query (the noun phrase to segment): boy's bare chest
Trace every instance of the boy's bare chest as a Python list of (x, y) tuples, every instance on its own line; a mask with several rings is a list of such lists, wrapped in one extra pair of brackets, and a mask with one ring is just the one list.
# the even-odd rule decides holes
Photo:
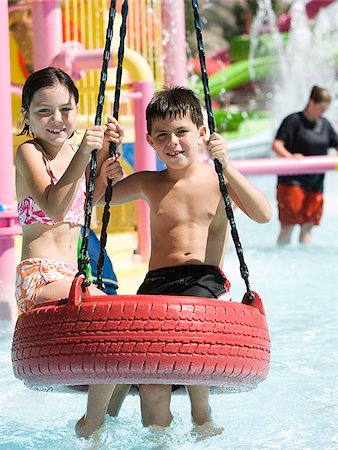
[(168, 189), (158, 189), (152, 199), (152, 212), (157, 216), (158, 220), (172, 222), (178, 222), (182, 221), (186, 222), (200, 220), (210, 221), (216, 215), (220, 200), (220, 193), (216, 186), (207, 186), (201, 179), (200, 182), (193, 183), (177, 183)]

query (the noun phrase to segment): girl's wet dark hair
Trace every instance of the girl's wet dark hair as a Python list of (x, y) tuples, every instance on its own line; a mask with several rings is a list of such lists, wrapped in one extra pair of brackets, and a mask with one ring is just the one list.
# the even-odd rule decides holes
[(156, 92), (147, 107), (146, 112), (147, 132), (151, 135), (153, 120), (160, 119), (164, 119), (168, 116), (173, 118), (182, 117), (189, 115), (193, 123), (199, 128), (203, 125), (203, 116), (200, 102), (193, 91), (187, 88), (180, 86), (165, 86), (160, 91)]
[[(69, 76), (69, 75), (60, 69), (53, 67), (48, 67), (32, 73), (26, 80), (22, 92), (22, 103), (21, 108), (24, 115), (28, 111), (35, 92), (42, 88), (51, 87), (59, 84), (65, 87), (75, 99), (75, 103), (78, 104), (79, 96), (78, 90), (73, 81)], [(23, 129), (19, 135), (30, 135), (30, 129), (28, 124), (25, 124)]]

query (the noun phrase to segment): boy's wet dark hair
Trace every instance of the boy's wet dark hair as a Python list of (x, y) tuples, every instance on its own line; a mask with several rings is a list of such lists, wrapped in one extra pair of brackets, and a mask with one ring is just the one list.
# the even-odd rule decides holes
[(326, 102), (331, 103), (331, 96), (327, 89), (319, 87), (320, 86), (315, 85), (312, 89), (310, 95), (310, 100), (312, 100), (316, 103)]
[(192, 90), (181, 86), (165, 86), (160, 91), (156, 92), (147, 107), (146, 112), (147, 131), (150, 135), (152, 131), (152, 122), (157, 119), (165, 119), (168, 115), (170, 118), (183, 117), (189, 115), (193, 123), (199, 128), (203, 125), (203, 116), (200, 102)]
[[(60, 69), (53, 67), (48, 67), (32, 73), (26, 80), (23, 87), (21, 108), (23, 113), (28, 112), (35, 92), (42, 88), (48, 87), (52, 87), (59, 84), (65, 87), (74, 98), (76, 104), (78, 104), (79, 96), (78, 90), (73, 81), (69, 76), (69, 75)], [(29, 125), (25, 124), (23, 129), (19, 135), (30, 135)]]

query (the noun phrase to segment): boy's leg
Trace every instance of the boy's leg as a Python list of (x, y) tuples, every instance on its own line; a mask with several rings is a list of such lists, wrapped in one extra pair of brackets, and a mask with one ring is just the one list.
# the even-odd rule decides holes
[(129, 385), (116, 385), (116, 386), (110, 399), (107, 411), (107, 415), (108, 414), (113, 417), (117, 417), (118, 415), (124, 400), (129, 391), (131, 387), (130, 383)]
[(139, 389), (141, 405), (142, 421), (144, 426), (157, 425), (163, 427), (169, 426), (172, 420), (172, 416), (170, 410), (170, 405), (172, 386), (170, 385), (140, 385)]
[(87, 404), (87, 409), (86, 413), (77, 423), (75, 427), (76, 436), (88, 438), (91, 434), (97, 430), (103, 425), (105, 416), (109, 401), (112, 395), (115, 385), (106, 384), (89, 385)]
[(280, 246), (289, 244), (291, 240), (291, 235), (294, 228), (294, 225), (282, 225), (281, 228), (279, 236), (277, 242), (278, 245)]
[(201, 425), (211, 421), (211, 409), (209, 403), (209, 386), (186, 386), (190, 398), (191, 404), (191, 413), (194, 424)]
[(301, 244), (308, 245), (311, 243), (311, 233), (313, 226), (313, 224), (309, 222), (302, 225), (301, 224), (301, 229), (299, 239), (299, 241)]

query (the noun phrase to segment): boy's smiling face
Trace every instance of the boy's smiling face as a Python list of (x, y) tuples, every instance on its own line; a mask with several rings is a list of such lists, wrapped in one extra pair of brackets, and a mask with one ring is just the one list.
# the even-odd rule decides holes
[(173, 168), (180, 169), (184, 168), (194, 161), (198, 159), (198, 146), (206, 132), (206, 128), (204, 125), (199, 128), (192, 122), (190, 115), (173, 117), (167, 116), (163, 119), (157, 119), (153, 120), (151, 134), (147, 134), (147, 141), (155, 150), (159, 157), (168, 167)]

